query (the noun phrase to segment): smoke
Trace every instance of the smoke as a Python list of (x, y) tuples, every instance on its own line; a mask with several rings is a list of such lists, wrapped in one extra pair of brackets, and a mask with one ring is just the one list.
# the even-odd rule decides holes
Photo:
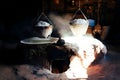
[(62, 37), (72, 36), (73, 34), (71, 31), (69, 22), (70, 22), (71, 17), (72, 18), (70, 14), (60, 15), (54, 14), (50, 14), (49, 16), (51, 20), (52, 20), (56, 30), (57, 30), (61, 38)]

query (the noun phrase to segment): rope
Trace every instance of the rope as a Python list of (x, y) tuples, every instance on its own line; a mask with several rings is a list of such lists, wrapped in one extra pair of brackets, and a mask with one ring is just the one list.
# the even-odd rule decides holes
[(38, 18), (37, 21), (39, 21), (39, 19), (43, 16), (48, 20), (51, 25), (53, 25), (51, 21), (49, 20), (48, 15), (47, 17), (43, 11)]
[(83, 16), (85, 19), (86, 21), (87, 19), (87, 18), (83, 12), (80, 8), (80, 0), (79, 0), (79, 4), (78, 9), (73, 16), (72, 19), (74, 19), (74, 18), (79, 11), (80, 11)]

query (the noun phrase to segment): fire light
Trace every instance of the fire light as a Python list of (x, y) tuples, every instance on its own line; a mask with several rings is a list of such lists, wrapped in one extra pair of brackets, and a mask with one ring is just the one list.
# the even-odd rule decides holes
[[(78, 36), (74, 36), (70, 37), (67, 37), (61, 38), (65, 40), (66, 44), (66, 45), (71, 47), (75, 52), (76, 55), (71, 57), (70, 63), (69, 67), (71, 67), (65, 72), (67, 77), (71, 79), (82, 78), (88, 78), (87, 70), (88, 68), (95, 59), (97, 54), (100, 54), (101, 51), (105, 53), (107, 52), (105, 45), (100, 41), (92, 37), (88, 36), (82, 36), (76, 37)], [(78, 48), (74, 47), (77, 46), (77, 47)], [(75, 48), (77, 49), (75, 50), (73, 49), (75, 49)]]
[[(56, 27), (58, 31), (60, 34), (61, 40), (62, 38), (65, 42), (64, 46), (65, 45), (71, 49), (72, 49), (72, 51), (77, 55), (73, 55), (70, 60), (69, 68), (65, 73), (67, 77), (67, 78), (72, 79), (76, 79), (80, 78), (78, 79), (88, 78), (87, 70), (88, 68), (91, 64), (96, 58), (96, 55), (102, 53), (100, 52), (106, 53), (107, 51), (106, 47), (105, 46), (102, 42), (97, 39), (94, 38), (94, 37), (86, 35), (86, 32), (88, 28), (89, 23), (85, 16), (86, 15), (82, 15), (86, 18), (85, 19), (84, 21), (82, 18), (73, 19), (71, 20), (63, 18), (62, 18), (58, 16), (51, 15), (52, 18), (51, 18), (54, 22), (57, 27)], [(73, 33), (71, 34), (73, 35), (69, 35), (69, 32)], [(72, 23), (70, 24), (69, 25), (69, 20)], [(83, 12), (80, 9), (78, 10), (81, 12)]]

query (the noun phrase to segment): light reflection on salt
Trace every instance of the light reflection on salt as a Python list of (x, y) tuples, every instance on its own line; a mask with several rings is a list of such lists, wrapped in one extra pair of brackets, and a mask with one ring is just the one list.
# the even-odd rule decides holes
[(70, 45), (66, 43), (69, 43), (75, 45), (79, 48), (78, 49), (76, 53), (76, 55), (71, 61), (69, 66), (70, 68), (65, 72), (68, 78), (75, 78), (73, 79), (78, 78), (88, 78), (87, 69), (90, 65), (95, 59), (95, 57), (96, 59), (95, 54), (100, 54), (102, 50), (103, 53), (106, 53), (107, 51), (107, 50), (104, 44), (100, 41), (94, 38), (89, 36), (90, 37), (86, 36), (81, 36), (79, 37), (74, 36), (70, 37), (67, 37), (61, 38), (65, 40), (66, 44), (66, 45)]

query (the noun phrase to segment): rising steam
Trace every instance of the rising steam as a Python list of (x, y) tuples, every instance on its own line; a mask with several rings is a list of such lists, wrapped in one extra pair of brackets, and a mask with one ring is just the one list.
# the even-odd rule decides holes
[(70, 23), (71, 15), (69, 14), (67, 14), (63, 16), (58, 15), (54, 14), (50, 14), (49, 16), (51, 20), (52, 20), (54, 25), (58, 32), (60, 36), (61, 37), (72, 36), (73, 34), (71, 31), (69, 21)]

